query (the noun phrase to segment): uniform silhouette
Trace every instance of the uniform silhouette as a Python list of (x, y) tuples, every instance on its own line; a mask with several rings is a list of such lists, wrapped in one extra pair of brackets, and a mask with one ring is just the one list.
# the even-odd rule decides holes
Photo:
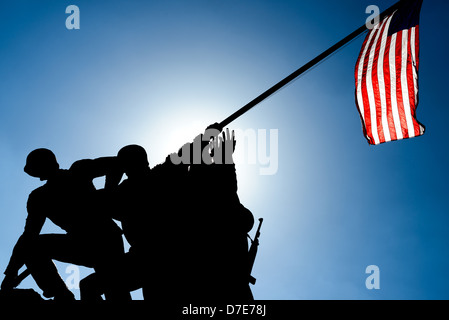
[[(247, 233), (252, 229), (254, 222), (253, 214), (240, 203), (237, 193), (237, 180), (235, 167), (232, 157), (235, 146), (234, 132), (231, 136), (228, 129), (221, 136), (215, 137), (210, 145), (212, 160), (211, 164), (202, 163), (197, 165), (192, 165), (190, 169), (190, 182), (193, 190), (202, 190), (205, 195), (200, 202), (193, 203), (192, 208), (195, 212), (196, 220), (193, 227), (197, 236), (195, 245), (198, 253), (197, 258), (199, 268), (197, 274), (198, 281), (196, 294), (198, 298), (219, 301), (244, 301), (253, 299), (248, 282), (248, 250)], [(215, 126), (210, 126), (212, 130)]]
[[(131, 291), (143, 288), (144, 299), (159, 300), (176, 299), (177, 293), (173, 288), (179, 277), (175, 269), (175, 264), (180, 261), (181, 251), (175, 238), (181, 235), (175, 231), (179, 223), (173, 213), (178, 212), (177, 206), (183, 204), (180, 200), (182, 193), (179, 182), (187, 171), (187, 167), (182, 165), (174, 166), (168, 156), (165, 162), (150, 169), (146, 152), (143, 147), (136, 145), (129, 145), (124, 147), (118, 152), (117, 157), (120, 168), (128, 177), (117, 188), (109, 189), (107, 193), (111, 207), (109, 211), (113, 218), (121, 222), (124, 235), (131, 246), (123, 262), (124, 266), (123, 273), (116, 275), (116, 282), (122, 283)], [(80, 285), (81, 295), (93, 300), (103, 291), (95, 274), (93, 274), (82, 280)]]
[[(54, 153), (47, 149), (36, 149), (28, 155), (24, 171), (30, 175), (47, 181), (44, 185), (34, 190), (29, 196), (27, 206), (28, 215), (23, 233), (15, 246), (9, 263), (5, 272), (6, 276), (2, 284), (2, 289), (7, 289), (17, 276), (18, 270), (25, 264), (39, 287), (43, 290), (43, 295), (48, 298), (52, 297), (56, 300), (73, 300), (74, 298), (59, 275), (52, 259), (94, 268), (100, 279), (105, 289), (106, 298), (114, 300), (129, 300), (131, 295), (113, 283), (114, 275), (118, 272), (116, 264), (124, 255), (123, 243), (120, 229), (104, 211), (101, 201), (101, 195), (96, 190), (92, 182), (94, 178), (102, 176), (117, 165), (115, 158), (100, 158), (92, 160), (88, 159), (75, 162), (68, 170), (60, 169)], [(47, 218), (67, 232), (64, 234), (40, 234), (41, 229)], [(115, 183), (109, 178), (106, 185)]]

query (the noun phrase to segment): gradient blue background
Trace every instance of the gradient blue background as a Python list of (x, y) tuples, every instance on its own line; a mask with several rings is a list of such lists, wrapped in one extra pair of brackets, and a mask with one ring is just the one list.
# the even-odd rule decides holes
[[(26, 156), (33, 149), (44, 146), (54, 151), (62, 168), (68, 168), (75, 160), (116, 154), (122, 146), (133, 142), (147, 148), (152, 167), (211, 123), (221, 120), (345, 36), (366, 22), (366, 6), (374, 4), (384, 11), (393, 1), (180, 0), (148, 1), (1, 1), (0, 15), (0, 270), (4, 271), (12, 249), (24, 226), (28, 193), (43, 183), (22, 172)], [(441, 0), (425, 0), (422, 8), (420, 28), (421, 39), (418, 119), (428, 128), (424, 136), (370, 147), (364, 138), (354, 99), (354, 68), (364, 37), (360, 37), (308, 73), (231, 124), (229, 128), (279, 130), (278, 172), (274, 175), (259, 175), (261, 163), (251, 164), (243, 159), (237, 166), (240, 200), (258, 217), (264, 218), (259, 252), (253, 273), (258, 280), (252, 291), (257, 299), (449, 299), (449, 244), (448, 163), (447, 95), (448, 55), (447, 17), (449, 2)], [(79, 5), (81, 30), (67, 30), (65, 8), (71, 4)], [(380, 290), (367, 290), (365, 267), (373, 264), (380, 268)], [(43, 232), (61, 232), (53, 224), (46, 223)], [(30, 277), (20, 286), (38, 289)], [(64, 279), (67, 264), (57, 263)], [(237, 152), (245, 152), (245, 145), (237, 141)], [(210, 196), (210, 190), (198, 191), (198, 197)], [(81, 268), (81, 278), (90, 273), (91, 269)], [(136, 299), (141, 298), (141, 291), (132, 293)], [(96, 183), (100, 188), (104, 182), (100, 179)], [(148, 272), (144, 265), (139, 272)]]

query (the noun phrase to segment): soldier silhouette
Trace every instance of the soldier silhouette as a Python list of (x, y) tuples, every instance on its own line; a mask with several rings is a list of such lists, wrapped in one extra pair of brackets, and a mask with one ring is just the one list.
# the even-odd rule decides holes
[[(201, 205), (195, 205), (197, 220), (194, 226), (197, 230), (196, 246), (199, 253), (196, 258), (201, 261), (197, 276), (200, 280), (197, 285), (199, 297), (217, 301), (241, 301), (252, 300), (253, 298), (248, 282), (249, 277), (248, 270), (248, 250), (247, 233), (252, 229), (254, 222), (253, 214), (241, 204), (237, 192), (237, 179), (235, 167), (232, 156), (236, 145), (234, 133), (230, 134), (228, 129), (219, 136), (214, 135), (210, 144), (211, 156), (211, 164), (203, 163), (191, 166), (190, 172), (192, 189), (208, 192), (201, 200)], [(210, 129), (219, 130), (218, 124), (207, 127)]]
[[(174, 214), (182, 203), (181, 199), (182, 193), (181, 181), (187, 171), (187, 167), (183, 165), (173, 165), (168, 155), (165, 162), (150, 169), (147, 154), (144, 148), (138, 145), (129, 145), (124, 147), (118, 152), (117, 157), (121, 172), (126, 174), (127, 178), (115, 188), (110, 188), (107, 192), (112, 217), (121, 222), (124, 235), (131, 246), (123, 262), (123, 274), (116, 274), (116, 283), (120, 283), (130, 291), (142, 288), (144, 299), (159, 300), (175, 299), (179, 292), (172, 289), (180, 278), (174, 267), (181, 254), (180, 243), (176, 243), (175, 238), (180, 240), (180, 233), (175, 231), (177, 225), (181, 225)], [(97, 300), (103, 289), (95, 273), (80, 281), (81, 296), (91, 300)]]
[[(96, 190), (93, 184), (93, 179), (104, 175), (117, 166), (116, 158), (105, 158), (78, 160), (67, 170), (60, 169), (55, 156), (52, 151), (43, 148), (34, 150), (28, 155), (24, 171), (31, 176), (47, 182), (42, 186), (32, 191), (28, 198), (27, 207), (28, 215), (23, 233), (14, 247), (10, 261), (5, 271), (5, 277), (2, 283), (2, 289), (10, 289), (15, 281), (19, 269), (25, 264), (39, 287), (43, 290), (43, 295), (48, 298), (54, 297), (55, 301), (75, 300), (73, 294), (69, 291), (53, 263), (52, 259), (94, 268), (105, 290), (106, 299), (117, 300), (130, 300), (130, 294), (112, 282), (117, 271), (116, 262), (123, 258), (124, 252), (121, 230), (113, 220), (105, 214), (100, 195)], [(43, 225), (47, 218), (67, 232), (64, 234), (40, 234)], [(117, 178), (110, 176), (106, 181), (106, 186), (118, 183)]]

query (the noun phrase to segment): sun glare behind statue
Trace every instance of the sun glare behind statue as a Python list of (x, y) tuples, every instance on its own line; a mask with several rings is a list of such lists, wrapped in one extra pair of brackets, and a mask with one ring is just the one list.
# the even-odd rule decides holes
[[(155, 132), (158, 132), (158, 139), (151, 138), (153, 148), (149, 148), (150, 167), (153, 167), (159, 163), (163, 162), (167, 156), (178, 151), (184, 144), (192, 142), (199, 134), (203, 133), (207, 126), (215, 122), (213, 113), (209, 114), (201, 113), (196, 114), (175, 112), (175, 114), (167, 115), (157, 121), (158, 125), (164, 123), (164, 127), (158, 126), (154, 127)], [(251, 160), (252, 155), (247, 152), (254, 149), (248, 145), (248, 141), (243, 141), (243, 137), (239, 136), (237, 133), (243, 131), (230, 125), (229, 129), (231, 133), (234, 128), (236, 131), (236, 139), (237, 143), (233, 158), (235, 163), (237, 176), (238, 190), (239, 197), (242, 199), (250, 199), (256, 192), (259, 173), (258, 165)], [(218, 181), (213, 181), (213, 183), (221, 183)], [(211, 180), (215, 179), (211, 176)]]

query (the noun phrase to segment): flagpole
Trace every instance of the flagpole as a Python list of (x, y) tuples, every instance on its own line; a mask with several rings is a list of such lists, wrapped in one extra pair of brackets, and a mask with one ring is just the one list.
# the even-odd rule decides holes
[[(219, 125), (220, 128), (223, 128), (236, 119), (261, 102), (295, 79), (302, 74), (317, 64), (342, 47), (361, 34), (367, 29), (366, 24), (365, 24), (359, 28), (310, 61), (270, 88), (222, 121)], [(389, 8), (384, 11), (378, 16), (380, 21), (400, 7), (401, 4), (407, 0), (400, 0)]]

